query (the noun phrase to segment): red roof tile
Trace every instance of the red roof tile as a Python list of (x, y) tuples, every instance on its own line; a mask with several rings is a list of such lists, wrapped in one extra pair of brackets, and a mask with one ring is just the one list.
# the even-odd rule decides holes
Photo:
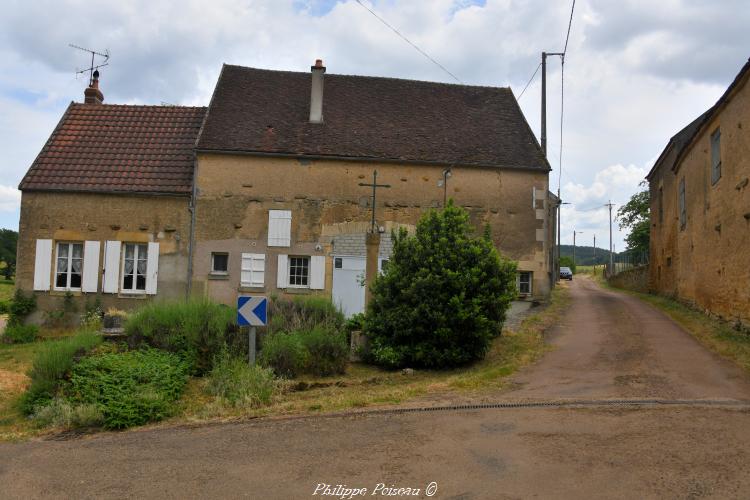
[(161, 193), (190, 194), (192, 187), (194, 146), (206, 111), (203, 107), (114, 105), (71, 103), (42, 150), (21, 182), (19, 190)]

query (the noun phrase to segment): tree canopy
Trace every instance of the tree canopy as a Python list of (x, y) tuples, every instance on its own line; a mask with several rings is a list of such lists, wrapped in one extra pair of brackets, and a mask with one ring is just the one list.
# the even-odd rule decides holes
[(434, 210), (424, 215), (417, 225), (416, 234), (410, 237), (404, 230), (394, 236), (393, 253), (384, 274), (378, 277), (372, 285), (372, 298), (365, 316), (365, 330), (370, 340), (372, 362), (390, 367), (408, 366), (441, 368), (454, 366), (481, 359), (486, 353), (493, 338), (499, 335), (511, 300), (516, 296), (516, 263), (500, 256), (492, 242), (486, 227), (482, 236), (475, 236), (466, 211), (449, 202), (444, 210)]
[(18, 236), (18, 232), (8, 229), (0, 229), (0, 262), (4, 262), (5, 266), (0, 271), (6, 279), (10, 279), (15, 275), (16, 259), (16, 252)]
[[(617, 219), (620, 229), (627, 229), (629, 232), (625, 239), (628, 251), (636, 251), (647, 252), (649, 248), (650, 228), (650, 194), (647, 188), (633, 195), (627, 203), (618, 209), (617, 214)], [(639, 185), (644, 186), (645, 180)]]

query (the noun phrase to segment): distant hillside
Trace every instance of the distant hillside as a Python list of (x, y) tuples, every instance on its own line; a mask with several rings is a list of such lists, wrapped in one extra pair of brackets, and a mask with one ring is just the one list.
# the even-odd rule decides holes
[[(594, 265), (594, 247), (590, 246), (576, 246), (576, 265)], [(609, 260), (609, 250), (596, 247), (596, 264), (606, 264)], [(573, 254), (573, 245), (561, 245), (560, 252), (563, 257), (568, 256), (572, 258)], [(615, 257), (620, 254), (614, 252)]]

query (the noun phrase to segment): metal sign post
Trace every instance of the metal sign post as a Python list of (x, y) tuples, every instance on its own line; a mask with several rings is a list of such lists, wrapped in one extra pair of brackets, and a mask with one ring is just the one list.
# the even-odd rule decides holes
[(255, 364), (256, 356), (256, 326), (265, 326), (267, 322), (267, 298), (262, 296), (239, 296), (237, 303), (237, 322), (240, 327), (244, 327), (249, 326), (248, 339), (249, 347), (248, 351), (249, 355), (249, 362), (251, 365)]

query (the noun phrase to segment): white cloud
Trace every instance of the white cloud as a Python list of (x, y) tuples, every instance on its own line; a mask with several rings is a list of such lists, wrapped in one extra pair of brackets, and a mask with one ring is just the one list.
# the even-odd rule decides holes
[(20, 208), (21, 196), (21, 192), (16, 187), (0, 185), (0, 212), (15, 212)]

